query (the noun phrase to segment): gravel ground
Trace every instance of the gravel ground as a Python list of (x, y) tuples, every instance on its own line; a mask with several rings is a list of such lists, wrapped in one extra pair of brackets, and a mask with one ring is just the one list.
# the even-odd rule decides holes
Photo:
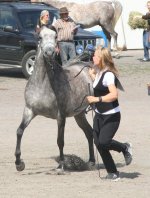
[[(100, 171), (95, 170), (91, 171), (70, 171), (63, 175), (57, 175), (54, 170), (58, 165), (54, 158), (59, 154), (56, 141), (57, 137), (57, 129), (56, 120), (49, 119), (42, 117), (36, 117), (26, 129), (22, 141), (22, 157), (27, 165), (23, 172), (17, 172), (14, 164), (15, 160), (14, 154), (16, 142), (16, 130), (20, 123), (24, 106), (24, 89), (27, 81), (24, 78), (19, 68), (15, 69), (0, 67), (0, 99), (1, 103), (0, 108), (0, 149), (1, 153), (0, 158), (0, 198), (48, 198), (46, 197), (57, 198), (59, 197), (64, 198), (95, 198), (99, 197), (108, 198), (135, 198), (147, 198), (149, 194), (150, 179), (149, 175), (150, 171), (150, 124), (149, 120), (150, 116), (150, 97), (147, 93), (147, 83), (150, 83), (150, 62), (143, 63), (139, 61), (143, 56), (143, 50), (128, 50), (120, 53), (120, 59), (114, 59), (120, 71), (120, 79), (125, 89), (125, 92), (120, 92), (120, 105), (122, 113), (122, 119), (120, 127), (115, 138), (121, 141), (128, 141), (132, 143), (133, 147), (133, 163), (129, 166), (125, 166), (123, 155), (113, 152), (112, 153), (120, 173), (121, 178), (118, 182), (114, 182), (103, 180), (99, 177), (99, 172), (101, 177), (105, 177), (106, 172), (99, 156), (96, 163), (101, 165)], [(65, 154), (73, 154), (78, 156), (87, 161), (88, 159), (88, 153), (87, 142), (82, 132), (77, 126), (73, 118), (68, 118), (65, 133), (65, 146), (64, 150)], [(88, 120), (92, 125), (92, 112), (87, 115)], [(96, 159), (97, 156), (95, 151)]]

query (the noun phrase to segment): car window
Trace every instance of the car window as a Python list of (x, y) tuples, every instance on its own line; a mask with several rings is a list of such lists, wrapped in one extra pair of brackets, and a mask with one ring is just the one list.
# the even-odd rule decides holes
[(22, 12), (18, 13), (21, 24), (24, 29), (34, 29), (36, 24), (39, 13), (37, 12), (33, 12), (25, 11), (27, 12)]
[(5, 29), (3, 28), (8, 27), (15, 30), (16, 28), (17, 30), (17, 24), (15, 18), (13, 16), (12, 12), (9, 10), (1, 10), (0, 13), (0, 29)]
[[(29, 30), (35, 30), (35, 28), (40, 17), (40, 15), (41, 11), (23, 11), (25, 12), (20, 12), (18, 13), (21, 24), (24, 29)], [(50, 15), (50, 19), (49, 24), (53, 24), (52, 23), (54, 19), (54, 18), (58, 18), (58, 17), (55, 13), (51, 12), (48, 14)]]

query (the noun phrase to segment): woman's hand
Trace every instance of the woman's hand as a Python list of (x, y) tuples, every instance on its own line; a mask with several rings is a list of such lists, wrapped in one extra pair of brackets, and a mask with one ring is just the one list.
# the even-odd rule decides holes
[(94, 103), (100, 102), (99, 101), (99, 97), (91, 96), (87, 96), (86, 98), (89, 104)]
[(55, 51), (57, 55), (59, 54), (60, 50), (58, 46), (56, 46)]
[(96, 74), (95, 69), (93, 68), (89, 68), (89, 72), (88, 70), (90, 76), (92, 80), (95, 80)]

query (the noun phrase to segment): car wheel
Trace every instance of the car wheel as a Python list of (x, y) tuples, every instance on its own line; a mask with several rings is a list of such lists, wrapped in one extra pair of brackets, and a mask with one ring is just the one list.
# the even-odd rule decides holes
[(36, 50), (32, 50), (28, 52), (24, 55), (22, 62), (22, 71), (24, 75), (27, 79), (32, 75), (34, 68), (35, 59), (36, 55)]

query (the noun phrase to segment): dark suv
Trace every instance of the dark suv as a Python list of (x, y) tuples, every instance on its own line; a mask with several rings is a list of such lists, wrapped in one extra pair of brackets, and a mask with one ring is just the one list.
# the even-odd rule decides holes
[[(35, 33), (35, 28), (39, 17), (42, 10), (46, 9), (50, 12), (50, 16), (51, 22), (59, 17), (58, 9), (48, 5), (44, 3), (18, 2), (2, 2), (1, 0), (0, 5), (0, 64), (5, 65), (17, 66), (21, 66), (24, 75), (27, 79), (31, 75), (33, 71), (37, 45), (38, 41), (38, 38)], [(92, 33), (79, 28), (78, 32), (74, 39), (76, 45), (79, 52), (80, 46), (84, 48), (88, 44), (96, 45), (96, 40), (99, 36), (96, 36)]]

